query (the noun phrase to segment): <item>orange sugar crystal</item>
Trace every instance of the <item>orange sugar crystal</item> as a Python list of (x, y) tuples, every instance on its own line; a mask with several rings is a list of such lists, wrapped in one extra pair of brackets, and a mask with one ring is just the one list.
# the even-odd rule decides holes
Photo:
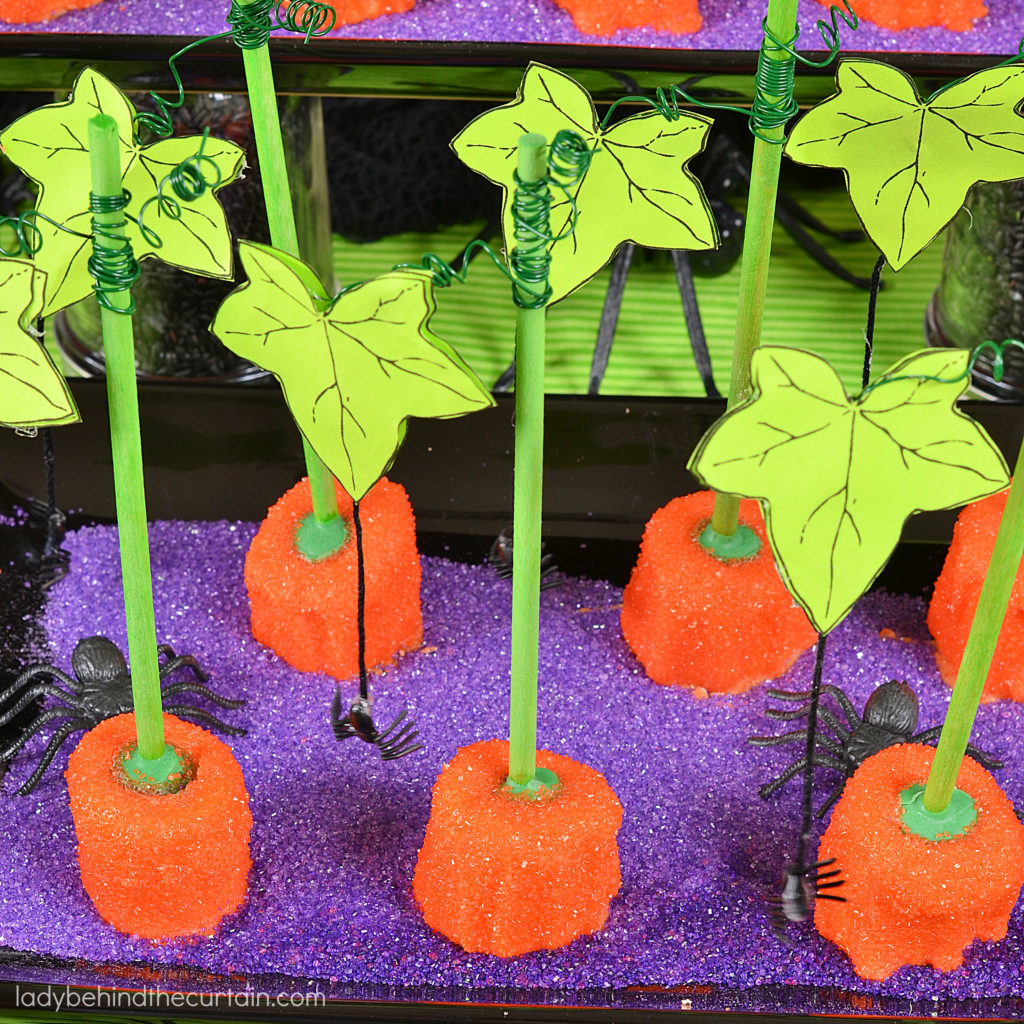
[[(854, 7), (859, 16), (883, 28), (894, 30), (929, 27), (941, 27), (960, 32), (971, 31), (976, 21), (988, 14), (984, 0), (856, 0)], [(831, 7), (837, 0), (819, 0), (825, 7)]]
[(559, 5), (571, 14), (576, 28), (583, 33), (609, 36), (622, 29), (647, 27), (673, 34), (690, 34), (701, 30), (702, 22), (697, 0), (634, 0), (624, 3), (619, 0), (555, 0)]

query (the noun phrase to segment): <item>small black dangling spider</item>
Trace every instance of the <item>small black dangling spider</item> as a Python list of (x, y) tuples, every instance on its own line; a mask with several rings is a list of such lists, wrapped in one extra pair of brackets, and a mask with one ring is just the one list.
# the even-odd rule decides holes
[(425, 744), (415, 741), (419, 734), (410, 718), (399, 730), (402, 722), (406, 719), (407, 711), (403, 710), (385, 730), (379, 732), (374, 725), (371, 714), (372, 698), (358, 696), (346, 714), (342, 714), (342, 703), (340, 689), (336, 690), (331, 712), (331, 724), (336, 739), (340, 741), (356, 736), (368, 743), (376, 746), (383, 760), (394, 760), (422, 749)]
[[(132, 710), (133, 704), (130, 673), (123, 654), (111, 640), (102, 636), (92, 636), (78, 640), (71, 658), (73, 677), (51, 664), (34, 665), (25, 670), (0, 695), (0, 705), (13, 701), (0, 715), (0, 726), (6, 723), (41, 696), (55, 698), (57, 704), (41, 710), (23, 733), (0, 752), (0, 762), (7, 763), (38, 733), (51, 722), (60, 724), (50, 739), (35, 770), (17, 792), (24, 796), (33, 791), (69, 734), (90, 729), (107, 719)], [(167, 660), (159, 664), (160, 683), (183, 666), (190, 669), (196, 681), (174, 683), (161, 691), (163, 699), (189, 694), (202, 696), (220, 708), (231, 710), (244, 706), (247, 701), (225, 698), (201, 684), (210, 678), (191, 655), (178, 656), (169, 645), (159, 645), (158, 654)], [(190, 701), (182, 700), (177, 703), (163, 705), (164, 711), (233, 736), (244, 735), (245, 729), (228, 725)], [(32, 682), (42, 676), (44, 681)]]
[[(858, 715), (847, 695), (835, 685), (822, 685), (822, 692), (832, 695), (846, 719), (846, 727), (829, 708), (818, 706), (817, 721), (829, 728), (835, 736), (816, 734), (814, 745), (817, 751), (810, 760), (812, 765), (838, 770), (844, 777), (814, 814), (820, 819), (838, 799), (848, 779), (867, 758), (888, 747), (909, 743), (926, 743), (939, 737), (941, 725), (914, 735), (919, 716), (919, 699), (905, 682), (891, 680), (877, 687), (865, 704), (863, 718)], [(790, 692), (770, 688), (767, 695), (778, 700), (805, 703), (793, 710), (768, 709), (767, 716), (775, 720), (788, 721), (809, 715), (811, 691)], [(759, 788), (760, 796), (765, 800), (808, 766), (808, 758), (803, 755), (775, 779)], [(804, 728), (769, 737), (750, 737), (748, 742), (756, 746), (772, 746), (806, 741), (808, 731)], [(966, 752), (988, 770), (1003, 768), (1002, 761), (968, 744)]]
[[(513, 529), (510, 524), (501, 531), (489, 549), (488, 562), (499, 579), (511, 579), (514, 571)], [(556, 576), (558, 568), (550, 554), (544, 553), (544, 544), (541, 545), (542, 557), (540, 563), (540, 589), (545, 590), (560, 586), (565, 582)]]
[(815, 899), (819, 899), (846, 902), (846, 898), (823, 890), (836, 889), (844, 884), (839, 867), (829, 871), (821, 870), (834, 864), (835, 857), (806, 866), (791, 862), (784, 869), (780, 894), (767, 898), (773, 930), (780, 941), (789, 942), (785, 933), (788, 922), (799, 923), (813, 916)]

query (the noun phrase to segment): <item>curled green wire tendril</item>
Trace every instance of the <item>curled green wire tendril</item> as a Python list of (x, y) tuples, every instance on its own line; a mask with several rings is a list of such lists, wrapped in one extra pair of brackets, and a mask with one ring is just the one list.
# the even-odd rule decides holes
[[(516, 241), (533, 243), (542, 238), (546, 244), (527, 254), (514, 247), (507, 265), (485, 240), (477, 239), (470, 243), (462, 253), (460, 269), (456, 269), (437, 254), (427, 252), (419, 263), (401, 263), (394, 266), (394, 270), (410, 269), (431, 271), (435, 287), (444, 288), (456, 283), (467, 283), (470, 258), (475, 251), (483, 252), (514, 286), (514, 300), (524, 308), (538, 308), (546, 304), (552, 293), (547, 281), (551, 257), (548, 246), (569, 237), (575, 230), (579, 212), (571, 188), (582, 180), (597, 149), (589, 148), (582, 136), (572, 130), (562, 130), (556, 134), (549, 148), (547, 176), (538, 182), (525, 184), (514, 174), (515, 188), (512, 210)], [(567, 228), (556, 236), (547, 230), (552, 202), (550, 188), (561, 190), (570, 206)], [(544, 292), (531, 286), (539, 284), (543, 280)]]
[(878, 387), (893, 383), (911, 380), (928, 381), (943, 384), (956, 384), (970, 378), (978, 361), (987, 350), (992, 350), (992, 377), (997, 382), (1002, 381), (1005, 371), (1005, 352), (1013, 347), (1024, 353), (1024, 342), (1016, 339), (1009, 339), (1000, 343), (989, 341), (982, 342), (972, 350), (967, 366), (963, 372), (952, 378), (921, 374), (911, 374), (891, 376), (884, 376), (866, 386), (860, 393), (859, 398), (862, 398)]
[[(88, 269), (94, 280), (94, 291), (100, 306), (114, 312), (130, 314), (135, 310), (134, 301), (130, 296), (130, 289), (140, 276), (140, 266), (134, 256), (129, 239), (125, 233), (127, 221), (123, 216), (118, 220), (109, 224), (98, 223), (96, 214), (123, 212), (131, 198), (125, 190), (119, 196), (100, 196), (90, 193), (90, 211), (93, 215), (92, 230), (94, 239), (93, 252), (88, 261)], [(129, 291), (129, 302), (126, 308), (115, 306), (111, 300), (111, 294)], [(95, 237), (101, 237), (121, 244), (116, 247), (108, 247), (95, 244)]]
[(279, 29), (303, 35), (306, 42), (329, 33), (334, 26), (337, 16), (333, 6), (313, 0), (255, 0), (247, 5), (238, 0), (232, 0), (227, 21), (231, 27), (227, 31), (195, 40), (176, 52), (167, 60), (177, 91), (176, 98), (166, 99), (151, 91), (150, 98), (157, 108), (155, 112), (137, 112), (133, 118), (133, 135), (136, 145), (141, 141), (141, 129), (146, 129), (164, 139), (173, 133), (173, 121), (171, 111), (180, 109), (184, 102), (185, 91), (176, 63), (180, 57), (207, 43), (231, 37), (240, 49), (256, 49), (267, 43), (273, 30)]
[[(174, 167), (160, 182), (154, 195), (143, 204), (134, 220), (146, 241), (155, 247), (162, 247), (162, 241), (157, 233), (143, 223), (147, 211), (152, 204), (156, 203), (159, 215), (174, 221), (180, 221), (183, 213), (180, 202), (193, 202), (208, 190), (215, 190), (223, 180), (220, 170), (215, 161), (203, 153), (209, 134), (209, 129), (205, 127), (198, 150)], [(204, 165), (212, 167), (215, 175), (208, 178), (203, 171)], [(164, 190), (169, 185), (177, 198), (165, 194)]]
[(0, 229), (7, 227), (13, 230), (16, 241), (15, 248), (9, 249), (0, 244), (0, 257), (13, 258), (36, 255), (43, 247), (43, 236), (35, 221), (41, 219), (61, 231), (85, 239), (91, 238), (89, 234), (76, 231), (35, 210), (29, 210), (19, 215), (0, 217)]
[(786, 124), (800, 110), (794, 95), (796, 62), (815, 68), (825, 68), (837, 57), (840, 46), (840, 21), (854, 31), (859, 25), (859, 20), (848, 0), (841, 0), (843, 6), (834, 5), (830, 8), (828, 21), (819, 18), (816, 26), (828, 52), (825, 60), (817, 61), (801, 56), (795, 49), (800, 30), (788, 41), (779, 39), (768, 27), (767, 18), (762, 22), (763, 36), (755, 79), (755, 95), (751, 108), (701, 101), (680, 85), (656, 88), (654, 98), (642, 95), (621, 97), (608, 108), (601, 123), (602, 130), (606, 129), (614, 112), (621, 104), (638, 102), (650, 104), (671, 122), (682, 116), (681, 102), (701, 109), (727, 111), (747, 117), (751, 132), (757, 138), (774, 145), (785, 144), (785, 136), (773, 137), (767, 133)]

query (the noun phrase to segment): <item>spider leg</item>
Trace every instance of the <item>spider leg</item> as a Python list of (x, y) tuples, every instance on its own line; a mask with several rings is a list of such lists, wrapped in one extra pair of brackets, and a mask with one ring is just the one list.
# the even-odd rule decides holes
[[(820, 689), (821, 694), (829, 694), (833, 696), (846, 716), (852, 727), (856, 727), (863, 723), (852, 703), (845, 693), (833, 684), (823, 684)], [(811, 691), (785, 691), (774, 688), (770, 688), (766, 691), (768, 696), (778, 700), (791, 701), (809, 701), (812, 695)]]
[[(806, 740), (807, 729), (796, 730), (772, 737), (749, 737), (747, 743), (756, 746), (773, 746)], [(844, 757), (844, 751), (840, 744), (826, 735), (818, 734), (815, 739), (815, 745), (835, 755), (840, 759)]]
[(232, 726), (222, 721), (206, 711), (189, 704), (172, 704), (164, 706), (164, 711), (219, 731), (230, 736), (242, 736), (248, 734), (245, 728)]
[(25, 796), (32, 792), (37, 786), (43, 775), (54, 759), (60, 747), (68, 736), (73, 732), (87, 729), (91, 724), (87, 718), (77, 718), (68, 723), (56, 732), (50, 740), (43, 754), (39, 764), (29, 778), (18, 790), (18, 795)]
[(0, 714), (0, 725), (8, 724), (19, 712), (23, 710), (37, 698), (41, 696), (54, 696), (67, 702), (75, 700), (74, 695), (69, 694), (61, 688), (51, 683), (42, 682), (29, 687), (15, 703)]
[(174, 655), (173, 649), (165, 645), (160, 645), (157, 652), (170, 654), (170, 660), (159, 666), (159, 676), (162, 681), (183, 666), (188, 667), (199, 681), (204, 682), (209, 679), (208, 673), (203, 669), (192, 655), (184, 655), (180, 656)]
[(423, 744), (415, 742), (419, 734), (412, 720), (406, 721), (404, 726), (396, 733), (395, 729), (406, 717), (407, 712), (403, 711), (384, 732), (378, 734), (374, 742), (381, 754), (382, 759), (387, 760), (396, 759), (423, 748)]
[[(807, 757), (801, 757), (795, 762), (778, 777), (774, 780), (760, 787), (759, 793), (763, 799), (767, 799), (791, 779), (807, 767)], [(843, 764), (835, 758), (827, 754), (814, 754), (810, 762), (815, 766), (833, 768), (845, 774), (846, 770)]]
[(776, 218), (778, 223), (809, 256), (822, 267), (846, 283), (866, 291), (871, 287), (870, 279), (859, 277), (847, 269), (812, 236), (800, 224), (792, 212), (780, 204), (776, 210)]
[(819, 233), (825, 234), (839, 241), (846, 242), (860, 242), (865, 237), (863, 231), (856, 229), (845, 230), (832, 228), (825, 224), (805, 207), (784, 192), (780, 190), (779, 197), (779, 205), (787, 209), (795, 219), (808, 228)]
[[(407, 717), (407, 709), (405, 709), (393, 720), (387, 728), (382, 731), (378, 732), (375, 743), (385, 739), (391, 735), (399, 724)], [(407, 725), (412, 725), (411, 720)]]
[(69, 718), (68, 709), (60, 709), (54, 708), (44, 712), (19, 736), (0, 752), (0, 760), (9, 761), (24, 747), (31, 738), (39, 732), (50, 722), (58, 718)]
[(356, 731), (349, 721), (347, 715), (343, 715), (340, 691), (337, 687), (331, 710), (331, 725), (336, 740), (341, 741), (357, 735)]
[(164, 698), (184, 693), (193, 693), (201, 695), (219, 707), (231, 710), (243, 707), (248, 703), (246, 699), (232, 699), (220, 696), (199, 682), (183, 682), (174, 684), (161, 691)]
[[(24, 671), (6, 688), (0, 694), (0, 705), (13, 697), (31, 680), (40, 675), (49, 675), (59, 680), (69, 686), (72, 694), (78, 695), (81, 691), (81, 686), (75, 679), (53, 666), (46, 666), (36, 665)], [(64, 692), (65, 697), (71, 696)]]
[(982, 751), (969, 743), (966, 748), (966, 753), (972, 757), (988, 770), (998, 770), (1004, 767), (1003, 761), (986, 752)]

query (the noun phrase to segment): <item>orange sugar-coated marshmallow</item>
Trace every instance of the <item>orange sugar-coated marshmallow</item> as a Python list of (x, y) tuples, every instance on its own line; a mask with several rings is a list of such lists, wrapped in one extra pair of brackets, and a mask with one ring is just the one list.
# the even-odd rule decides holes
[(429, 824), (414, 872), (413, 891), (428, 925), (468, 951), (507, 957), (563, 946), (578, 936), (595, 932), (605, 925), (611, 900), (622, 885), (616, 836), (622, 821), (622, 806), (602, 775), (592, 768), (548, 751), (537, 752), (537, 764), (556, 773), (562, 786), (552, 795), (533, 799), (509, 795), (502, 790), (508, 771), (509, 742), (492, 740), (461, 748), (441, 772), (434, 786)]
[[(854, 7), (859, 16), (889, 30), (930, 27), (941, 27), (960, 32), (970, 31), (977, 20), (986, 16), (987, 8), (984, 0), (856, 0)], [(826, 7), (834, 6), (835, 0), (818, 0)]]
[(630, 0), (624, 3), (620, 0), (555, 0), (559, 5), (571, 14), (576, 28), (585, 34), (609, 36), (622, 29), (647, 27), (673, 34), (690, 34), (699, 31), (702, 26), (702, 19), (698, 9), (698, 0)]
[(252, 822), (242, 771), (229, 748), (211, 733), (167, 714), (163, 716), (166, 741), (189, 756), (197, 774), (181, 791), (167, 795), (144, 794), (125, 786), (112, 768), (119, 753), (135, 743), (134, 714), (128, 713), (103, 721), (84, 736), (70, 758), (66, 774), (83, 885), (101, 916), (121, 932), (153, 940), (213, 933), (221, 919), (242, 906), (250, 868), (249, 839)]
[(652, 516), (645, 529), (638, 562), (624, 591), (621, 624), (624, 637), (654, 683), (700, 688), (723, 693), (739, 692), (782, 674), (817, 639), (813, 628), (782, 583), (766, 538), (760, 507), (752, 499), (740, 502), (740, 523), (754, 531), (762, 541), (759, 554), (747, 559), (722, 562), (700, 544), (699, 537), (712, 516), (714, 492), (702, 491), (675, 499)]
[[(936, 582), (927, 617), (928, 626), (936, 643), (936, 657), (943, 679), (952, 687), (959, 669), (1007, 497), (1006, 490), (967, 506), (960, 512), (942, 571)], [(983, 700), (1009, 699), (1024, 701), (1024, 571), (1018, 570), (995, 652), (984, 687)]]
[[(339, 511), (349, 524), (349, 536), (342, 550), (320, 561), (309, 561), (298, 552), (293, 539), (300, 522), (313, 510), (307, 479), (290, 489), (269, 511), (249, 549), (245, 564), (245, 579), (250, 602), (253, 637), (301, 671), (326, 673), (345, 679), (358, 672), (357, 589), (357, 563), (351, 498), (336, 484)], [(423, 639), (420, 599), (421, 569), (415, 534), (415, 517), (403, 486), (382, 478), (360, 501), (364, 557), (366, 653), (368, 666), (390, 663), (401, 652), (419, 647)]]
[(1024, 881), (1024, 832), (1011, 804), (990, 774), (970, 758), (964, 758), (956, 785), (972, 797), (978, 819), (966, 834), (936, 842), (911, 833), (902, 823), (901, 791), (925, 782), (935, 753), (934, 748), (916, 743), (886, 749), (866, 760), (847, 784), (817, 851), (819, 861), (835, 857), (845, 883), (837, 891), (847, 901), (816, 900), (814, 920), (818, 932), (845, 950), (859, 976), (879, 982), (904, 965), (929, 965), (947, 972), (962, 964), (964, 951), (974, 940), (999, 941), (1006, 935), (1008, 921)]
[(67, 12), (90, 7), (96, 4), (100, 0), (0, 0), (0, 21), (12, 24), (31, 24), (49, 21)]

